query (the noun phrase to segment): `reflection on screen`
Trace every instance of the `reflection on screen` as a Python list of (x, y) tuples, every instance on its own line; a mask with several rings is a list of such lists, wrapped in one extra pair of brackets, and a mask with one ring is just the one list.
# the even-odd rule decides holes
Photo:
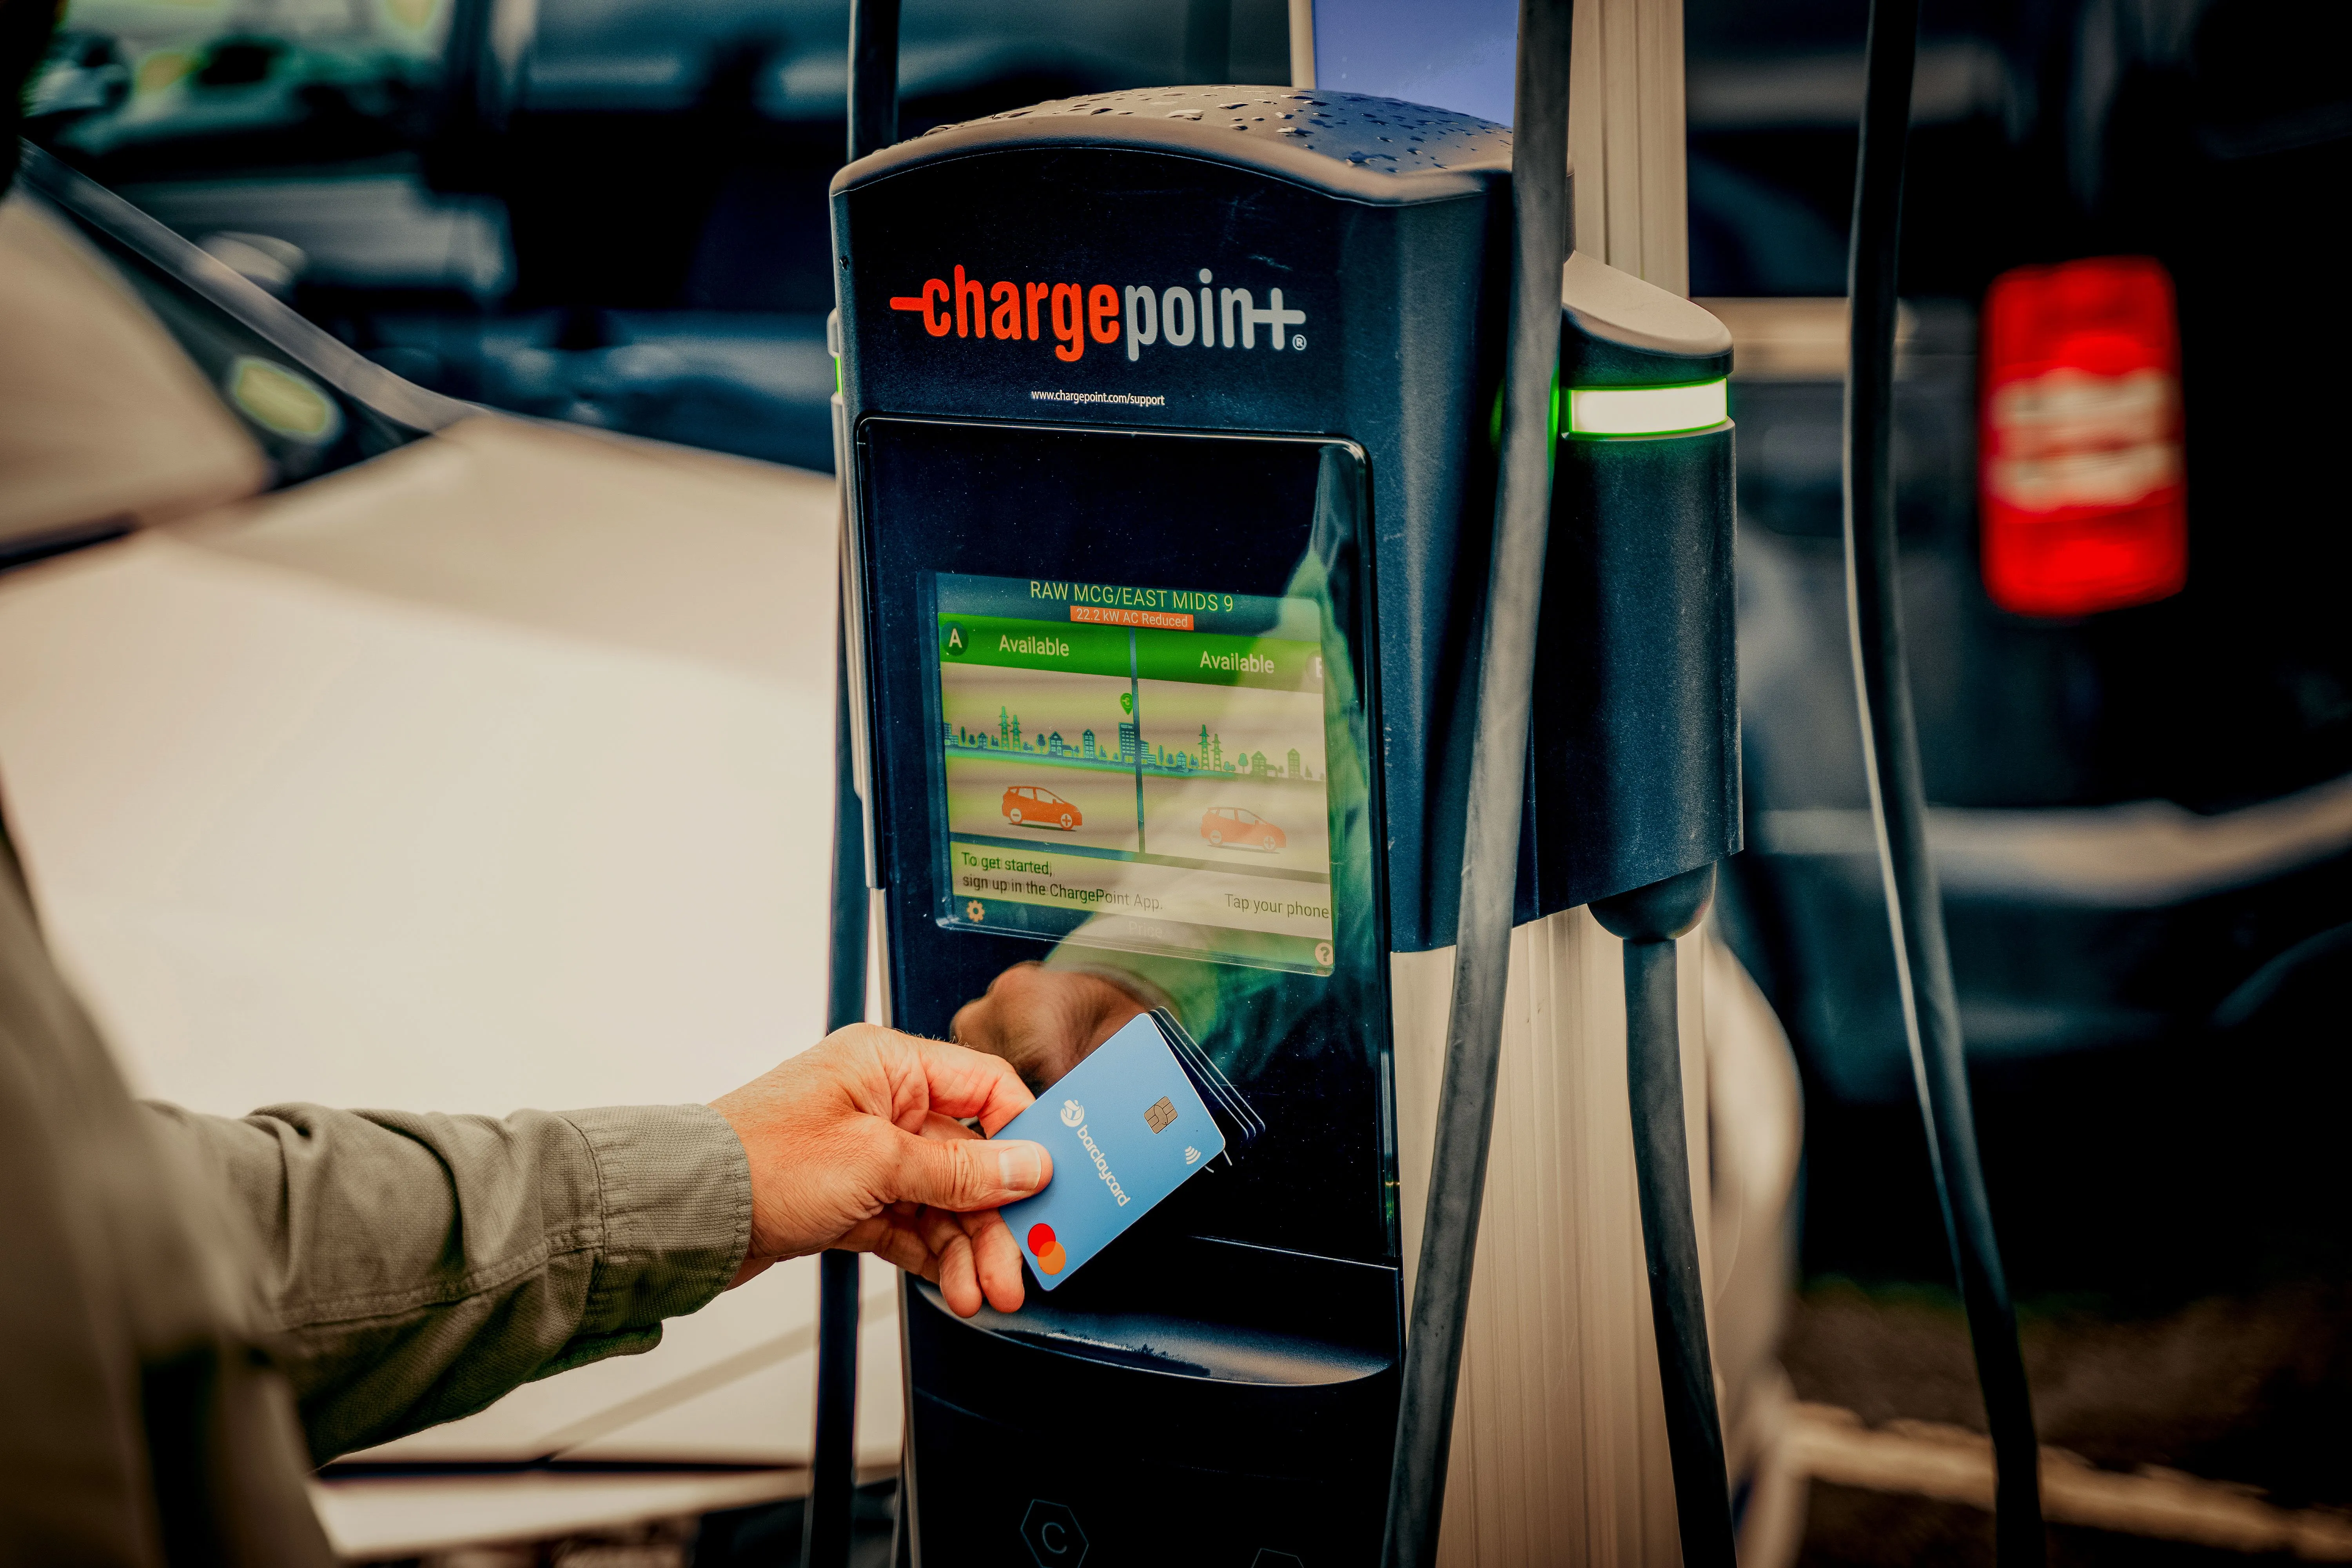
[(1178, 952), (1269, 968), (1329, 973), (1333, 935), (1322, 612), (1316, 601), (1159, 587), (940, 574), (935, 577), (939, 765), (933, 775), (947, 864), (940, 922), (1134, 951)]

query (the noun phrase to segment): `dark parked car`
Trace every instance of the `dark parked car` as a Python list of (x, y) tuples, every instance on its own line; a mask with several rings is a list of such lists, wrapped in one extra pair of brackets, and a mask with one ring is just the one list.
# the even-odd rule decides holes
[[(2352, 21), (2343, 8), (2295, 0), (2197, 0), (2155, 14), (2089, 1), (2053, 7), (1928, 5), (1915, 108), (1895, 445), (1907, 618), (1936, 853), (1994, 1193), (2015, 1270), (2027, 1289), (2075, 1289), (2267, 1268), (2324, 1238), (2313, 1087), (2343, 1080), (2330, 1038), (2352, 975), (2352, 626), (2336, 602), (2352, 541), (2328, 431), (2352, 411), (2346, 378), (2286, 321), (2336, 269), (2333, 195), (2352, 186)], [(1946, 1276), (1917, 1135), (1854, 711), (1839, 535), (1843, 250), (1861, 83), (1861, 8), (1699, 3), (1689, 9), (1693, 292), (1715, 297), (1738, 340), (1740, 649), (1748, 838), (1726, 883), (1726, 923), (1791, 1031), (1810, 1086), (1807, 1254), (1816, 1268)]]

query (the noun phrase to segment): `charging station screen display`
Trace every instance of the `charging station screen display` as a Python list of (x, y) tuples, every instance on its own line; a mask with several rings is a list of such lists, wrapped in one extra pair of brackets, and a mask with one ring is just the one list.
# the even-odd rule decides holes
[[(870, 827), (896, 1026), (954, 1038), (961, 1011), (1027, 965), (1089, 974), (1175, 1016), (1262, 1121), (1266, 1134), (1231, 1172), (1193, 1183), (1147, 1222), (1190, 1234), (1387, 1266), (1395, 1255), (1382, 1083), (1388, 955), (1384, 920), (1369, 468), (1360, 447), (1332, 437), (1177, 434), (870, 415), (857, 426), (854, 570), (864, 611), (851, 660), (868, 684)], [(1035, 1091), (1075, 1066), (1049, 1026), (1037, 1050), (1005, 1041)]]
[(1219, 592), (1215, 587), (933, 574), (936, 642), (937, 806), (946, 860), (940, 923), (1318, 974), (1333, 969), (1332, 863), (1322, 607), (1316, 600)]

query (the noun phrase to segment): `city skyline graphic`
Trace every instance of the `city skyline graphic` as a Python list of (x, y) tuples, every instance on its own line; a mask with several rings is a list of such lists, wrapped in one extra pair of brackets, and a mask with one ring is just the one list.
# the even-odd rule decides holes
[(1034, 728), (1024, 731), (1022, 715), (1009, 704), (1000, 704), (997, 727), (992, 734), (943, 718), (940, 723), (942, 743), (947, 752), (1003, 757), (1013, 755), (1055, 765), (1124, 773), (1134, 771), (1139, 763), (1143, 772), (1175, 776), (1222, 775), (1275, 782), (1322, 783), (1296, 745), (1284, 748), (1278, 752), (1242, 746), (1227, 757), (1221, 731), (1203, 721), (1198, 728), (1198, 745), (1190, 750), (1145, 740), (1136, 720), (1121, 719), (1113, 738), (1088, 725), (1071, 737), (1056, 727), (1040, 736)]
[(945, 855), (942, 921), (1158, 951), (1193, 952), (1316, 974), (1330, 972), (1330, 838), (1326, 694), (1312, 637), (1252, 639), (1230, 635), (1084, 627), (999, 614), (984, 651), (951, 641), (968, 625), (943, 615), (933, 710)]
[(1328, 790), (1323, 692), (1231, 683), (942, 661), (935, 743), (944, 763), (949, 821), (957, 832), (1003, 832), (1005, 791), (1024, 786), (1048, 786), (1078, 815), (1073, 841), (1111, 853), (1162, 855), (1210, 847), (1206, 813), (1229, 808), (1251, 811), (1275, 825), (1282, 848), (1255, 851), (1289, 870), (1328, 868)]

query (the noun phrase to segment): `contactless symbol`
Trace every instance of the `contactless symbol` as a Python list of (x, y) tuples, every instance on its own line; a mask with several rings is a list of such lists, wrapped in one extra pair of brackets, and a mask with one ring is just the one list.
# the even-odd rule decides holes
[(1145, 1110), (1144, 1113), (1147, 1123), (1155, 1134), (1162, 1131), (1177, 1119), (1177, 1112), (1170, 1097), (1163, 1096)]
[(1074, 1128), (1080, 1126), (1086, 1119), (1085, 1108), (1074, 1100), (1066, 1100), (1059, 1113), (1060, 1121), (1066, 1126)]
[(1038, 1500), (1031, 1501), (1020, 1531), (1039, 1568), (1081, 1568), (1088, 1549), (1088, 1542), (1072, 1510), (1063, 1504)]
[(969, 901), (966, 906), (966, 912), (970, 921), (975, 923), (981, 923), (984, 920), (985, 907), (982, 901), (975, 899)]
[(1188, 1145), (1184, 1152), (1184, 1162), (1188, 1166), (1197, 1163), (1200, 1157), (1196, 1147)]
[(1031, 1226), (1025, 1242), (1041, 1270), (1049, 1275), (1057, 1275), (1066, 1265), (1066, 1253), (1049, 1225), (1041, 1222)]

